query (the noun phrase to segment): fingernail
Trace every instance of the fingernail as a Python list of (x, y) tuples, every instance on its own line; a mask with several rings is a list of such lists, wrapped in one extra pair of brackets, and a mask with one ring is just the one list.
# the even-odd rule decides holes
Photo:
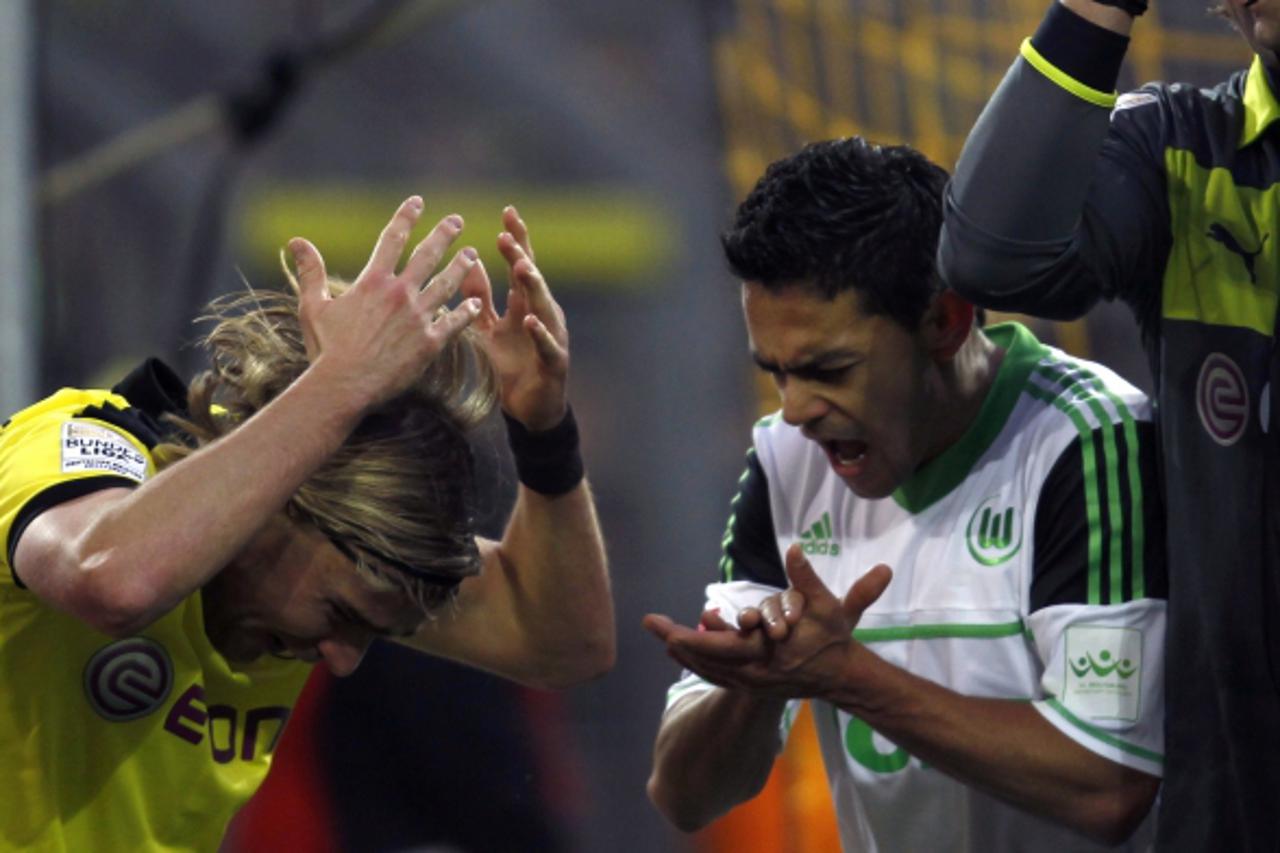
[(467, 247), (462, 250), (463, 256), (469, 260), (474, 262), (478, 257), (477, 251), (471, 247)]
[(474, 315), (478, 315), (481, 309), (481, 301), (477, 298), (472, 298), (465, 300), (465, 306), (467, 311)]
[(464, 224), (462, 218), (455, 214), (447, 217), (446, 222), (454, 228), (460, 230), (462, 229)]
[(423, 206), (423, 201), (421, 197), (415, 195), (410, 197), (407, 201), (407, 206), (416, 211), (422, 210)]

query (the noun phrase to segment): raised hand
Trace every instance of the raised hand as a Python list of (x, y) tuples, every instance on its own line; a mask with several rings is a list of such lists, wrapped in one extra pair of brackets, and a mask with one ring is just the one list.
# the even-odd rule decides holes
[(413, 250), (401, 272), (395, 271), (410, 234), (422, 211), (422, 199), (414, 195), (402, 203), (377, 240), (369, 260), (353, 284), (337, 295), (331, 292), (322, 256), (313, 244), (300, 237), (288, 243), (296, 264), (300, 304), (299, 317), (311, 366), (335, 384), (338, 394), (349, 394), (363, 406), (371, 406), (396, 395), (415, 381), (448, 341), (481, 314), (482, 304), (478, 298), (467, 299), (451, 311), (439, 311), (459, 288), (464, 278), (478, 263), (475, 249), (464, 248), (431, 280), (422, 286), (463, 228), (460, 216), (445, 217)]
[(850, 656), (857, 646), (851, 634), (864, 612), (883, 592), (892, 576), (887, 566), (877, 566), (853, 584), (842, 600), (833, 595), (813, 570), (798, 544), (787, 551), (785, 566), (790, 588), (764, 600), (758, 607), (742, 610), (736, 630), (716, 614), (704, 614), (702, 631), (678, 625), (663, 615), (646, 616), (644, 626), (666, 644), (668, 654), (683, 666), (715, 684), (788, 699), (818, 696), (842, 683)]
[(564, 416), (567, 404), (567, 379), (569, 363), (568, 336), (563, 311), (554, 299), (545, 280), (536, 265), (527, 227), (514, 207), (508, 206), (502, 214), (504, 230), (498, 237), (497, 246), (508, 266), (509, 289), (504, 313), (499, 315), (494, 307), (490, 282), (482, 267), (477, 267), (462, 285), (464, 295), (482, 300), (483, 308), (475, 325), (500, 380), (502, 408), (531, 431), (542, 431), (556, 426)]

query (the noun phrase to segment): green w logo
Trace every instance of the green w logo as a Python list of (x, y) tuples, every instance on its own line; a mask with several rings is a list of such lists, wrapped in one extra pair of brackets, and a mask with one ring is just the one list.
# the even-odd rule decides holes
[(824, 512), (821, 518), (810, 525), (808, 530), (801, 532), (800, 537), (802, 549), (806, 555), (822, 555), (837, 556), (840, 552), (840, 545), (833, 540), (833, 531), (829, 512)]
[(994, 496), (986, 499), (971, 516), (966, 529), (966, 543), (971, 554), (979, 563), (988, 566), (998, 565), (1011, 559), (1018, 551), (1022, 543), (1022, 528), (1016, 507), (1001, 507)]

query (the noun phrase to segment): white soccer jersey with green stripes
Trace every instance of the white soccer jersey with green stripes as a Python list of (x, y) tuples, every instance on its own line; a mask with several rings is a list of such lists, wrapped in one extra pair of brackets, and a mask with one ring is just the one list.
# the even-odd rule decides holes
[[(854, 635), (888, 661), (966, 695), (1028, 702), (1067, 737), (1105, 758), (1156, 776), (1161, 774), (1164, 612), (1163, 540), (1148, 403), (1140, 392), (1108, 370), (1043, 346), (1022, 326), (1007, 324), (986, 331), (1008, 353), (976, 422), (956, 444), (919, 471), (889, 499), (862, 500), (833, 472), (822, 449), (775, 415), (760, 422), (726, 538), (721, 582), (708, 587), (708, 604), (729, 618), (784, 585), (780, 555), (798, 540), (826, 585), (841, 597), (866, 570), (883, 561), (895, 569), (891, 585), (866, 613)], [(815, 702), (814, 713), (846, 850), (1099, 850), (1075, 835), (966, 787), (897, 747), (856, 718), (824, 702)], [(672, 690), (668, 701), (710, 686), (688, 673)], [(1149, 831), (1150, 820), (1130, 844), (1140, 846)]]

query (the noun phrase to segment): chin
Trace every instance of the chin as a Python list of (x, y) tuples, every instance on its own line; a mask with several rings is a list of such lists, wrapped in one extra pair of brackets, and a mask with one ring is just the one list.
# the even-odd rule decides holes
[(891, 496), (896, 488), (895, 484), (885, 484), (863, 479), (842, 478), (850, 490), (860, 498), (868, 500), (880, 500)]

